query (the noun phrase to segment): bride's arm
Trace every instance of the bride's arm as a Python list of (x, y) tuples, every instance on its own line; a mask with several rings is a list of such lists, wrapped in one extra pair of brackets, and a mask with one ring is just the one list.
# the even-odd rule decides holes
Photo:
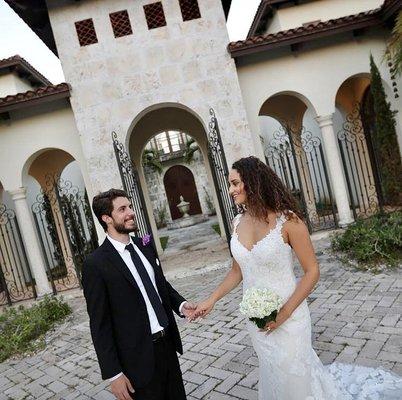
[(202, 316), (206, 316), (214, 307), (215, 303), (236, 287), (237, 287), (242, 280), (242, 275), (240, 267), (237, 262), (233, 259), (231, 268), (222, 282), (212, 294), (204, 301), (198, 304), (195, 313), (195, 318)]
[(265, 328), (271, 328), (268, 330), (273, 330), (286, 321), (294, 311), (307, 297), (311, 293), (318, 281), (320, 276), (319, 267), (307, 227), (300, 219), (296, 220), (290, 220), (284, 225), (283, 234), (293, 249), (305, 273), (298, 283), (294, 292), (281, 309), (278, 314), (275, 322), (268, 323)]

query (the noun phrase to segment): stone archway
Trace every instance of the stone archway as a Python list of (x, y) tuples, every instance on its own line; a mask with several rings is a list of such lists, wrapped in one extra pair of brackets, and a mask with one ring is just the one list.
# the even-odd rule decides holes
[(164, 184), (171, 215), (173, 220), (181, 218), (182, 216), (177, 206), (180, 201), (180, 196), (184, 197), (184, 200), (190, 203), (189, 215), (196, 215), (202, 213), (194, 178), (194, 177), (190, 169), (182, 165), (175, 165), (167, 170), (164, 177)]
[[(127, 140), (127, 146), (129, 155), (134, 165), (139, 181), (139, 189), (144, 198), (145, 206), (139, 212), (145, 212), (151, 226), (153, 234), (157, 238), (158, 234), (154, 216), (151, 198), (142, 165), (142, 155), (144, 150), (151, 138), (164, 131), (171, 131), (184, 132), (196, 141), (200, 149), (206, 172), (206, 177), (205, 186), (210, 188), (212, 197), (222, 236), (227, 230), (227, 226), (232, 222), (227, 217), (218, 198), (218, 192), (223, 190), (217, 187), (220, 182), (216, 183), (208, 149), (208, 131), (206, 127), (206, 123), (194, 112), (184, 105), (172, 103), (153, 105), (140, 113), (134, 120), (130, 127)], [(163, 250), (159, 246), (159, 241), (155, 240), (159, 251)]]

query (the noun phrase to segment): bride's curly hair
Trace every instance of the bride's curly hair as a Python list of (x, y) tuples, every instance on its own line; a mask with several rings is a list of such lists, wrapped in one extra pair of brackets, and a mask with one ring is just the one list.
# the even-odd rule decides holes
[[(247, 197), (247, 211), (254, 217), (266, 221), (268, 211), (272, 211), (278, 213), (283, 213), (287, 219), (296, 219), (295, 215), (301, 219), (304, 219), (295, 198), (285, 186), (280, 179), (270, 167), (254, 156), (249, 157), (241, 158), (232, 165), (232, 169), (235, 169), (239, 173), (244, 185), (245, 190)], [(242, 213), (246, 210), (241, 206), (239, 210)]]

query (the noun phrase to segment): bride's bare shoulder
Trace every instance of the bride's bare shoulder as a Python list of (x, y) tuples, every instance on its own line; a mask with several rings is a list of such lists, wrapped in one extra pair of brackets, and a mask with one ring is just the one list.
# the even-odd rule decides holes
[(288, 212), (284, 214), (285, 219), (284, 223), (284, 227), (287, 232), (292, 233), (303, 233), (307, 232), (308, 235), (308, 230), (307, 226), (303, 220), (295, 213), (292, 211), (288, 211)]

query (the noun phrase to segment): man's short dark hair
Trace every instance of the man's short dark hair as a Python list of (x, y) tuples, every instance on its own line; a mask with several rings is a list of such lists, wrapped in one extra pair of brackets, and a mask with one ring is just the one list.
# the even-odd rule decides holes
[(102, 216), (105, 215), (111, 216), (113, 209), (113, 200), (119, 197), (123, 197), (128, 198), (127, 194), (125, 191), (117, 189), (110, 189), (110, 190), (100, 193), (94, 197), (92, 203), (92, 207), (93, 211), (99, 222), (105, 231), (107, 231), (107, 224), (102, 220)]

